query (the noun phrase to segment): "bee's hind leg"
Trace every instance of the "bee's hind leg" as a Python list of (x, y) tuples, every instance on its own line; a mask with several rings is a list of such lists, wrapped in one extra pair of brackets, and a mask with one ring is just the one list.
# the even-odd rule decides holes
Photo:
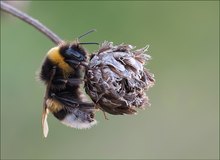
[(64, 105), (62, 106), (73, 107), (74, 108), (79, 106), (78, 102), (71, 98), (71, 100), (69, 97), (65, 97), (65, 95), (61, 96), (63, 97), (56, 95), (58, 94), (52, 93), (50, 94), (51, 98), (54, 98), (52, 99), (56, 100), (62, 104)]
[(83, 80), (78, 78), (70, 78), (66, 79), (60, 78), (58, 79), (54, 79), (53, 82), (54, 85), (67, 85), (65, 84), (72, 86), (76, 86), (82, 83)]

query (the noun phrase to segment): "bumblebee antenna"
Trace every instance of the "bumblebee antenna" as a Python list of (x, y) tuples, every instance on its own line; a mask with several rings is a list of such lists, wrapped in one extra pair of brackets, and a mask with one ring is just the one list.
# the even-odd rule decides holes
[(90, 30), (85, 33), (81, 35), (76, 39), (78, 43), (78, 44), (83, 45), (87, 45), (94, 44), (99, 45), (99, 43), (95, 42), (78, 42), (78, 40), (87, 35), (91, 33), (96, 31), (96, 29), (91, 29), (93, 30)]
[(80, 39), (85, 36), (91, 33), (96, 31), (96, 29), (91, 29), (93, 30), (90, 30), (87, 32), (79, 36), (77, 39)]
[(84, 45), (88, 45), (92, 44), (93, 45), (94, 44), (99, 45), (99, 43), (95, 42), (80, 42), (77, 44)]

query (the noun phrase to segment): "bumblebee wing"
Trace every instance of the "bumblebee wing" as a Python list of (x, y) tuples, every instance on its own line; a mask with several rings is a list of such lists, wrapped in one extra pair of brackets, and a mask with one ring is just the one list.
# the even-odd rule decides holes
[(48, 134), (49, 130), (47, 119), (49, 112), (50, 111), (46, 108), (43, 109), (42, 118), (42, 125), (44, 137), (46, 138)]
[(64, 106), (71, 107), (71, 108), (75, 108), (79, 106), (78, 102), (76, 101), (71, 97), (65, 96), (61, 96), (54, 94), (52, 94), (53, 99), (57, 100), (59, 102)]
[(61, 95), (63, 96), (54, 94), (52, 95), (54, 99), (60, 102), (64, 108), (68, 109), (69, 107), (69, 109), (76, 108), (81, 108), (81, 110), (94, 110), (96, 109), (94, 103), (84, 102), (80, 99), (81, 98), (76, 99), (71, 96), (63, 95)]

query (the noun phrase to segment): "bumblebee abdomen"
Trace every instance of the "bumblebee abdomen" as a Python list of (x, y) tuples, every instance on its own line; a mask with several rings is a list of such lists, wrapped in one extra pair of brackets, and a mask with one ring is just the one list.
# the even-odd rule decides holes
[(90, 128), (96, 124), (97, 124), (97, 122), (94, 118), (94, 111), (92, 110), (87, 112), (83, 111), (78, 108), (73, 108), (72, 110), (68, 111), (64, 109), (63, 109), (58, 112), (52, 114), (58, 119), (65, 125), (73, 128), (82, 129)]

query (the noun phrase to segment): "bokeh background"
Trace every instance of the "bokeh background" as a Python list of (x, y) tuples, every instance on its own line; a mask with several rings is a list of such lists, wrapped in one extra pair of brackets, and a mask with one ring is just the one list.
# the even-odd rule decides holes
[[(20, 20), (1, 12), (1, 159), (8, 159), (121, 159), (219, 159), (219, 1), (196, 2), (184, 1), (179, 2), (171, 1), (160, 2), (144, 1), (135, 2), (129, 1), (120, 2), (112, 1), (105, 2), (95, 1), (91, 2), (85, 1), (81, 2), (61, 1), (43, 1), (23, 2), (14, 3), (30, 15), (38, 19), (64, 39), (70, 41), (88, 30), (95, 28), (96, 32), (82, 39), (83, 42), (101, 42), (105, 40), (112, 41), (116, 44), (123, 42), (134, 45), (138, 48), (150, 44), (149, 53), (153, 58), (147, 66), (156, 77), (156, 85), (147, 92), (152, 106), (145, 110), (140, 110), (137, 116), (114, 116), (108, 115), (109, 120), (105, 120), (102, 112), (97, 113), (98, 125), (89, 130), (80, 130), (69, 128), (63, 125), (50, 114), (49, 119), (50, 130), (48, 138), (43, 138), (41, 124), (42, 102), (45, 88), (40, 82), (36, 81), (36, 72), (39, 68), (46, 53), (54, 44), (37, 30)], [(95, 51), (98, 46), (85, 46), (91, 52)]]

